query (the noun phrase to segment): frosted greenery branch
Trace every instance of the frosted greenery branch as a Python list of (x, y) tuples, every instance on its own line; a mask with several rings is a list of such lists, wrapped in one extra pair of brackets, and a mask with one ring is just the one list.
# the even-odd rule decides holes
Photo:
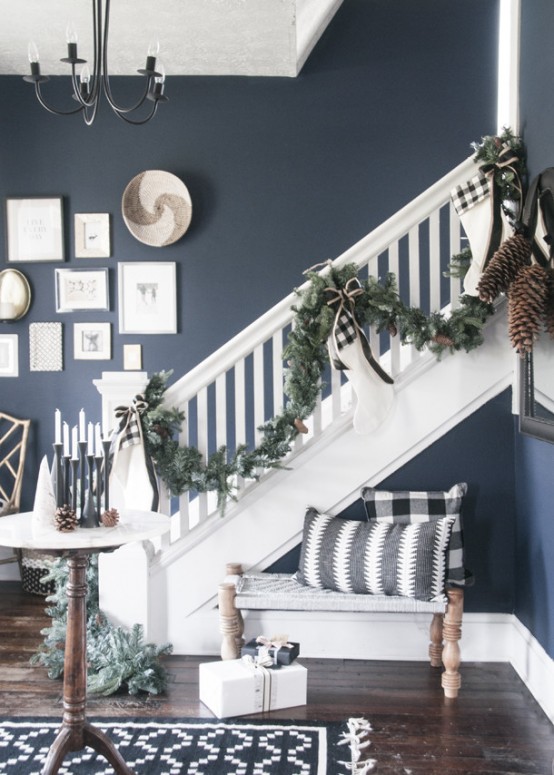
[[(142, 692), (158, 694), (167, 689), (167, 672), (158, 657), (171, 653), (172, 648), (168, 643), (160, 646), (144, 642), (142, 625), (136, 624), (130, 629), (113, 626), (100, 609), (98, 603), (98, 556), (93, 554), (90, 558), (86, 573), (87, 583), (86, 607), (87, 625), (87, 692), (92, 694), (109, 695), (125, 687), (130, 695)], [(36, 654), (31, 657), (31, 663), (46, 666), (48, 677), (55, 679), (63, 675), (68, 604), (67, 587), (69, 576), (68, 563), (64, 558), (51, 561), (45, 561), (49, 571), (42, 579), (43, 583), (54, 582), (54, 592), (45, 599), (50, 605), (45, 611), (53, 619), (50, 626), (41, 630), (44, 640)]]

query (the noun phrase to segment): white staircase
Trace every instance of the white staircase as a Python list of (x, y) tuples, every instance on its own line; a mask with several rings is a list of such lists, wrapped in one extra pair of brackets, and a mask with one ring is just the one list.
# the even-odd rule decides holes
[[(238, 503), (230, 502), (222, 518), (211, 495), (182, 496), (173, 518), (171, 535), (155, 549), (132, 546), (101, 558), (101, 605), (112, 618), (124, 624), (143, 622), (148, 639), (172, 642), (175, 653), (212, 654), (220, 650), (215, 595), (227, 561), (241, 562), (247, 568), (263, 569), (299, 543), (307, 504), (336, 513), (358, 497), (361, 486), (379, 482), (512, 383), (514, 360), (506, 332), (505, 314), (500, 308), (487, 326), (485, 344), (472, 352), (444, 355), (439, 363), (431, 354), (399, 343), (397, 337), (385, 342), (370, 331), (371, 348), (395, 380), (395, 401), (387, 420), (369, 437), (353, 433), (350, 390), (337, 373), (329, 375), (330, 393), (322, 394), (306, 436), (301, 436), (286, 463), (288, 469), (265, 472), (259, 481), (238, 482)], [(181, 442), (195, 445), (207, 455), (225, 443), (232, 449), (242, 441), (256, 442), (257, 427), (267, 420), (266, 397), (269, 390), (273, 415), (278, 413), (284, 402), (282, 350), (293, 318), (291, 306), (298, 298), (292, 294), (166, 391), (166, 403), (182, 407), (187, 419)], [(362, 273), (378, 276), (391, 271), (400, 279), (409, 277), (406, 302), (430, 311), (454, 309), (460, 292), (458, 281), (440, 282), (451, 256), (461, 250), (460, 224), (449, 202), (450, 188), (470, 178), (476, 167), (469, 159), (336, 260), (337, 265), (356, 263)], [(302, 637), (304, 655), (332, 654), (332, 638), (323, 646), (315, 624), (302, 615), (295, 623), (295, 636)], [(279, 616), (269, 620), (262, 615), (254, 628), (279, 624)], [(246, 395), (252, 396), (253, 413), (248, 413)]]

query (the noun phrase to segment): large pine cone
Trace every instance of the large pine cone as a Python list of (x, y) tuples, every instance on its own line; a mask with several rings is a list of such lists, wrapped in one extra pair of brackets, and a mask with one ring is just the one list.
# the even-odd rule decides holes
[(517, 234), (504, 241), (491, 258), (480, 279), (477, 288), (479, 298), (486, 303), (493, 303), (499, 294), (508, 290), (522, 268), (530, 264), (531, 248), (530, 242), (521, 235)]
[(513, 346), (520, 355), (531, 352), (535, 341), (539, 336), (546, 310), (547, 301), (549, 296), (549, 276), (547, 271), (539, 265), (535, 264), (523, 269), (512, 284), (509, 295), (508, 317), (509, 335)]
[(551, 269), (547, 271), (548, 277), (548, 296), (545, 311), (545, 330), (553, 340), (554, 338), (554, 270)]
[(76, 514), (72, 508), (66, 504), (56, 509), (55, 517), (56, 529), (61, 532), (70, 532), (76, 529), (78, 522)]

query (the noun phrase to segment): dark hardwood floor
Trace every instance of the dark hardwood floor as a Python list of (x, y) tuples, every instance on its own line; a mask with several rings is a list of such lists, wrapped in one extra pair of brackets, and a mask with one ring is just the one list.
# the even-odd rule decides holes
[[(471, 773), (482, 775), (553, 775), (554, 728), (511, 667), (503, 663), (463, 664), (461, 693), (457, 700), (445, 701), (440, 686), (440, 672), (423, 663), (309, 659), (301, 657), (299, 661), (308, 668), (308, 703), (304, 706), (255, 715), (248, 718), (342, 721), (351, 716), (365, 716), (373, 726), (371, 756), (377, 760), (375, 775), (437, 775)], [(41, 641), (40, 629), (50, 622), (44, 613), (45, 599), (22, 592), (17, 582), (2, 582), (0, 586), (0, 715), (4, 717), (46, 716), (61, 717), (61, 682), (48, 679), (43, 668), (29, 666), (29, 658)], [(167, 695), (133, 697), (122, 693), (106, 698), (89, 698), (88, 717), (139, 717), (214, 718), (213, 713), (198, 700), (198, 664), (208, 658), (191, 656), (172, 656), (165, 659), (171, 680)]]

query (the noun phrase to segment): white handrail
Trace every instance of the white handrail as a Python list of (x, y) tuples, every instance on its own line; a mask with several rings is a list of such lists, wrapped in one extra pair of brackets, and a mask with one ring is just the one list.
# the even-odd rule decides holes
[[(208, 449), (209, 439), (215, 439), (216, 447), (227, 446), (231, 453), (240, 442), (258, 443), (258, 427), (266, 420), (266, 406), (273, 406), (273, 416), (281, 410), (284, 402), (282, 353), (286, 340), (285, 331), (293, 321), (292, 306), (299, 301), (297, 293), (291, 293), (166, 390), (165, 402), (184, 411), (186, 419), (181, 442), (194, 438), (205, 460), (215, 449)], [(461, 249), (461, 227), (449, 200), (452, 188), (468, 180), (476, 170), (474, 159), (468, 158), (333, 261), (337, 268), (352, 263), (375, 277), (385, 265), (408, 289), (406, 301), (412, 306), (436, 306), (441, 300), (441, 276), (450, 257)], [(340, 374), (332, 373), (327, 397), (320, 395), (306, 435), (300, 435), (294, 446), (294, 454), (340, 420), (350, 406), (349, 387), (341, 384)], [(214, 509), (214, 498), (205, 493), (185, 493), (180, 500), (180, 513), (175, 515), (179, 527), (172, 532), (172, 542), (177, 540), (206, 521)], [(371, 343), (376, 355), (380, 356), (395, 378), (420, 363), (425, 355), (412, 346), (402, 348), (396, 337), (382, 348), (380, 338), (371, 331)], [(451, 279), (445, 305), (456, 307), (459, 281)], [(239, 492), (246, 490), (252, 482), (236, 482)], [(423, 287), (428, 295), (424, 304), (421, 298)], [(232, 375), (232, 388), (228, 387), (227, 376)], [(298, 290), (309, 287), (307, 281)]]

